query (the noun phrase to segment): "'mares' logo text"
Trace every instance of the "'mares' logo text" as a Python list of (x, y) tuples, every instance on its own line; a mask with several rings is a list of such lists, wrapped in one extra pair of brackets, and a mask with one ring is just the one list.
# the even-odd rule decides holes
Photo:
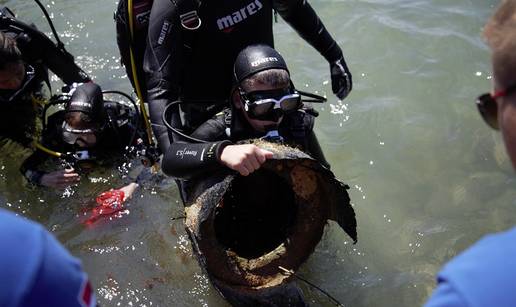
[(268, 62), (277, 62), (279, 61), (278, 58), (274, 57), (265, 57), (251, 62), (251, 66), (254, 67), (255, 67)]
[(231, 14), (221, 18), (217, 20), (217, 25), (219, 30), (225, 30), (246, 19), (250, 16), (258, 12), (263, 6), (260, 0), (255, 0), (244, 7), (236, 11)]

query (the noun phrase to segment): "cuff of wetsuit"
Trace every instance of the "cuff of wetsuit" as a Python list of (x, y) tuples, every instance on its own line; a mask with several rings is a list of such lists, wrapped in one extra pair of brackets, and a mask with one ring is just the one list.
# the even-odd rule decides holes
[(24, 176), (27, 180), (30, 183), (34, 185), (41, 186), (41, 180), (44, 174), (46, 173), (39, 171), (27, 170), (24, 174)]
[(328, 62), (331, 63), (332, 63), (338, 60), (343, 57), (343, 54), (341, 49), (335, 41), (334, 42), (331, 46), (323, 55)]
[(223, 140), (225, 141), (218, 142), (216, 146), (214, 151), (216, 155), (216, 158), (218, 162), (221, 162), (220, 158), (223, 150), (226, 146), (230, 145), (234, 144), (233, 143), (227, 140)]

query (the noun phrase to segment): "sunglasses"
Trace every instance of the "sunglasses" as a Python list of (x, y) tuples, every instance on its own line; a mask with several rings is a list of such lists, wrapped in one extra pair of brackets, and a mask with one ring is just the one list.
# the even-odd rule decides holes
[(487, 93), (483, 94), (478, 97), (476, 103), (478, 110), (482, 117), (485, 122), (492, 128), (496, 130), (499, 130), (497, 115), (498, 113), (498, 109), (496, 99), (507, 96), (516, 91), (516, 85), (515, 85), (503, 90), (498, 91), (493, 94)]
[(302, 105), (300, 94), (294, 90), (293, 93), (290, 89), (286, 89), (263, 91), (256, 91), (247, 93), (240, 89), (240, 95), (244, 103), (245, 110), (251, 118), (260, 119), (270, 114), (279, 109), (284, 113), (290, 113), (299, 109)]

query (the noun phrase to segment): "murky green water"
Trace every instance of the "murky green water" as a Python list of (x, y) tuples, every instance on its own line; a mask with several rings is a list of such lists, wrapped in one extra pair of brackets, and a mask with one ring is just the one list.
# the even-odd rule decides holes
[[(419, 306), (428, 296), (434, 285), (434, 276), (442, 264), (486, 233), (507, 229), (514, 224), (516, 191), (514, 177), (500, 138), (481, 121), (474, 106), (474, 97), (490, 88), (490, 74), (488, 52), (480, 37), (481, 28), (497, 2), (493, 0), (371, 0), (313, 1), (312, 4), (343, 49), (354, 77), (354, 92), (343, 102), (339, 102), (331, 93), (328, 64), (281, 20), (275, 27), (277, 46), (289, 63), (296, 86), (320, 93), (328, 93), (329, 102), (319, 107), (321, 113), (316, 126), (319, 138), (336, 175), (352, 187), (351, 194), (358, 218), (359, 243), (353, 246), (341, 230), (331, 225), (314, 253), (300, 271), (301, 275), (330, 292), (347, 306)], [(0, 161), (0, 206), (19, 212), (44, 224), (77, 256), (81, 258), (96, 288), (102, 306), (169, 306), (226, 305), (209, 283), (191, 253), (191, 248), (181, 222), (172, 219), (183, 214), (174, 182), (169, 179), (148, 183), (129, 204), (129, 214), (120, 219), (101, 223), (91, 228), (81, 227), (79, 211), (100, 192), (122, 182), (117, 171), (92, 174), (93, 180), (66, 192), (27, 189), (18, 171), (22, 151), (13, 146), (3, 146)], [(57, 29), (80, 64), (106, 89), (130, 90), (130, 86), (118, 62), (113, 21), (114, 0), (55, 0), (45, 2), (51, 12)], [(0, 1), (10, 7), (24, 20), (31, 20), (41, 28), (50, 31), (40, 12), (31, 0)], [(303, 285), (304, 292), (313, 305), (332, 306), (324, 296)]]

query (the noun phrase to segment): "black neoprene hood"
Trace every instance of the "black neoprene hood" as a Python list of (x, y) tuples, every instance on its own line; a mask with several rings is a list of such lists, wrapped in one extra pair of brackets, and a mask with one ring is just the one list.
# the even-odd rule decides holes
[(234, 66), (234, 76), (236, 83), (240, 83), (245, 79), (261, 71), (272, 69), (282, 69), (288, 71), (287, 66), (282, 56), (274, 49), (266, 45), (261, 44), (259, 45), (252, 45), (247, 47), (240, 52), (237, 57)]
[(91, 83), (85, 83), (76, 88), (71, 97), (65, 108), (65, 113), (74, 112), (81, 112), (89, 116), (93, 122), (100, 122), (103, 120), (104, 104), (103, 97), (101, 89), (97, 84)]

